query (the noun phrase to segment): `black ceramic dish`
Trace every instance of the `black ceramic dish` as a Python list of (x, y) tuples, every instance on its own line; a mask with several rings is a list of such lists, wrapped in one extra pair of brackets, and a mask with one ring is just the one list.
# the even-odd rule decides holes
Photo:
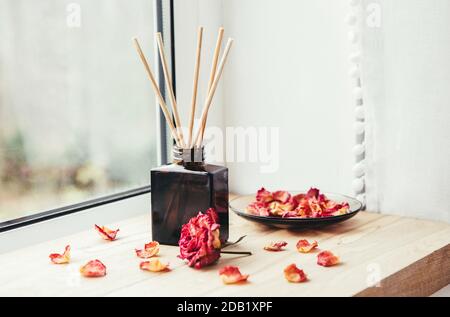
[(317, 218), (291, 218), (269, 217), (260, 216), (251, 214), (246, 211), (246, 207), (255, 200), (255, 195), (244, 196), (240, 196), (234, 199), (230, 203), (230, 208), (238, 215), (248, 220), (271, 226), (282, 228), (294, 228), (303, 229), (314, 228), (333, 224), (344, 221), (353, 217), (362, 209), (362, 203), (355, 199), (348, 196), (338, 194), (324, 193), (330, 199), (339, 202), (348, 202), (350, 207), (349, 213), (343, 215)]

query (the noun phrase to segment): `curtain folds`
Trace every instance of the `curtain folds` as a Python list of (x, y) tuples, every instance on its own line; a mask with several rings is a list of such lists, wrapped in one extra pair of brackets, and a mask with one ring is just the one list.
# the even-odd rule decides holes
[[(367, 169), (365, 178), (367, 209), (387, 213), (446, 221), (450, 220), (450, 1), (444, 0), (425, 1), (421, 0), (382, 0), (378, 1), (364, 0), (362, 3), (364, 20), (361, 24), (362, 40), (362, 70), (363, 97), (366, 116), (365, 122), (366, 162)], [(379, 10), (379, 26), (373, 23), (373, 15)]]

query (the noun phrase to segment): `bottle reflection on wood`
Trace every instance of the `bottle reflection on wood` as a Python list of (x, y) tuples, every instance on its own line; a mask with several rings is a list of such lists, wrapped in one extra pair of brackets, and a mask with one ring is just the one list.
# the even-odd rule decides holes
[(174, 164), (156, 168), (151, 170), (152, 232), (152, 239), (162, 244), (173, 245), (178, 245), (182, 225), (186, 223), (200, 212), (204, 212), (210, 208), (214, 208), (219, 215), (220, 231), (220, 238), (223, 243), (228, 240), (229, 223), (228, 216), (228, 171), (226, 167), (208, 164), (204, 163), (204, 148), (182, 149), (174, 146)]

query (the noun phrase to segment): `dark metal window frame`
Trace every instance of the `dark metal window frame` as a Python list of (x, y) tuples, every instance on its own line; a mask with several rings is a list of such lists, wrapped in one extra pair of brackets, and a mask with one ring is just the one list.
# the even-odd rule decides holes
[[(112, 203), (137, 196), (150, 193), (151, 189), (150, 184), (145, 186), (113, 194), (58, 208), (15, 219), (0, 223), (0, 233), (37, 223), (55, 218), (72, 214), (92, 208)], [(166, 37), (166, 41), (170, 40), (172, 69), (172, 75), (175, 91), (175, 56), (174, 33), (174, 8), (173, 0), (154, 0), (155, 4), (156, 32), (162, 32)], [(160, 155), (159, 159), (162, 165), (168, 162), (168, 150), (167, 128), (162, 111), (159, 111), (159, 128), (160, 126), (159, 136), (161, 140), (160, 145)], [(164, 99), (165, 97), (165, 84), (163, 76), (162, 65), (160, 60), (158, 60), (159, 76), (158, 80)], [(164, 32), (164, 26), (167, 22), (164, 19), (163, 9), (165, 4), (169, 11), (170, 29), (168, 32)]]

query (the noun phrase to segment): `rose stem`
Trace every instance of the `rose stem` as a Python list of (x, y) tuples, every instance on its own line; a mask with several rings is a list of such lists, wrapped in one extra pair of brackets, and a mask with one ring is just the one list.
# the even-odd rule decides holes
[(252, 253), (248, 251), (222, 251), (219, 253), (224, 254), (230, 254), (245, 255), (252, 255)]

